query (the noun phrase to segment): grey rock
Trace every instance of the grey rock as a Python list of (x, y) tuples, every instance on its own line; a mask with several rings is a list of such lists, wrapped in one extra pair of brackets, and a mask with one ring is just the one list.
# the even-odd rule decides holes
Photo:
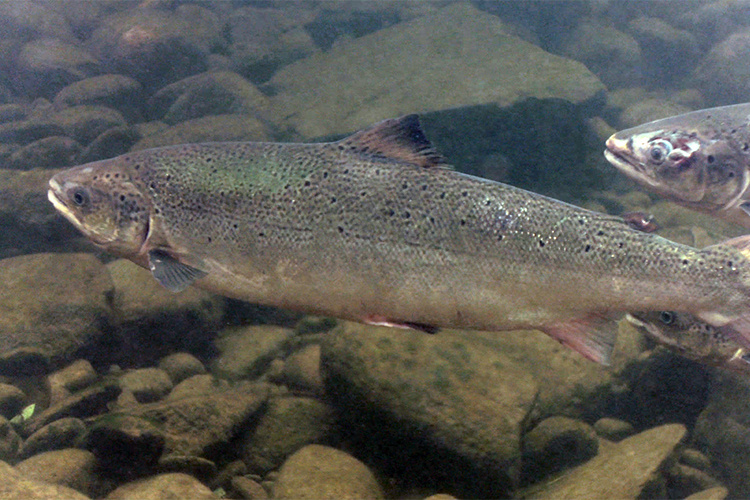
[(113, 308), (120, 325), (116, 338), (110, 338), (107, 353), (110, 357), (109, 362), (125, 366), (134, 365), (146, 366), (156, 364), (160, 358), (170, 353), (190, 349), (199, 352), (211, 352), (211, 336), (205, 333), (217, 328), (224, 312), (224, 299), (191, 287), (177, 294), (173, 294), (161, 286), (152, 276), (148, 270), (139, 267), (127, 260), (120, 259), (108, 263), (106, 267), (113, 281), (115, 290), (113, 302)]
[[(144, 134), (144, 138), (133, 146), (132, 150), (140, 150), (169, 145), (201, 142), (224, 141), (228, 142), (235, 141), (267, 141), (271, 139), (267, 126), (256, 117), (248, 115), (223, 114), (225, 115), (215, 115), (186, 121), (159, 131), (151, 135)], [(0, 136), (2, 131), (2, 125), (0, 125)]]
[(24, 120), (27, 116), (27, 111), (25, 107), (19, 104), (4, 104), (0, 106), (0, 123), (3, 123), (15, 121), (20, 121)]
[[(485, 342), (474, 332), (441, 331), (439, 335), (430, 336), (420, 332), (371, 327), (352, 323), (343, 323), (324, 337), (321, 360), (327, 392), (345, 422), (344, 426), (356, 429), (365, 442), (376, 442), (381, 454), (388, 456), (389, 463), (384, 465), (395, 471), (408, 469), (411, 476), (428, 469), (435, 480), (449, 481), (459, 486), (468, 496), (500, 494), (514, 488), (519, 474), (521, 427), (528, 417), (539, 392), (539, 385), (530, 372), (497, 344)], [(443, 477), (440, 471), (451, 471), (450, 477)]]
[(707, 98), (709, 105), (719, 105), (731, 102), (743, 102), (750, 90), (750, 28), (732, 34), (723, 41), (714, 46), (695, 69), (694, 76), (698, 81), (700, 89)]
[(227, 71), (211, 71), (192, 76), (169, 85), (160, 90), (149, 99), (148, 107), (152, 116), (172, 125), (189, 120), (211, 115), (234, 114), (254, 114), (262, 116), (268, 113), (268, 99), (248, 81), (238, 74)]
[(243, 457), (250, 471), (261, 475), (279, 467), (292, 454), (306, 445), (325, 442), (330, 436), (334, 426), (334, 415), (331, 407), (316, 399), (296, 397), (275, 397), (270, 399), (266, 412), (262, 416), (248, 438), (242, 443)]
[(684, 438), (686, 431), (684, 426), (677, 424), (670, 424), (645, 431), (615, 444), (601, 441), (599, 454), (588, 462), (568, 472), (532, 489), (525, 497), (539, 499), (584, 498), (639, 498), (643, 494), (649, 498), (644, 489), (650, 486), (652, 479), (674, 452), (675, 448)]
[(230, 387), (230, 383), (226, 380), (217, 378), (209, 374), (199, 374), (188, 378), (177, 384), (165, 399), (174, 401), (179, 399), (199, 396), (213, 393), (213, 392), (226, 390)]
[(600, 21), (593, 18), (587, 18), (582, 20), (569, 34), (566, 42), (562, 44), (561, 52), (566, 55), (583, 63), (610, 88), (635, 85), (641, 81), (643, 58), (642, 53), (637, 41), (630, 35)]
[(273, 487), (273, 498), (282, 499), (358, 498), (363, 499), (377, 499), (385, 497), (372, 472), (363, 463), (344, 452), (333, 448), (317, 445), (310, 445), (303, 448), (289, 458), (282, 467)]
[(21, 438), (10, 423), (5, 417), (0, 416), (0, 460), (11, 463), (15, 463), (19, 457), (19, 452), (22, 442)]
[(99, 461), (101, 467), (109, 473), (124, 477), (143, 474), (152, 470), (156, 465), (163, 452), (165, 444), (165, 437), (163, 432), (151, 421), (134, 416), (121, 413), (114, 413), (99, 417), (93, 424), (86, 437), (86, 448), (92, 451)]
[(127, 410), (126, 414), (152, 421), (160, 422), (161, 429), (165, 437), (165, 455), (201, 456), (209, 450), (215, 450), (228, 444), (255, 413), (260, 409), (267, 399), (268, 387), (262, 384), (240, 383), (230, 388), (216, 388), (210, 393), (146, 404)]
[(190, 475), (179, 473), (166, 473), (127, 483), (119, 487), (106, 496), (106, 500), (130, 500), (134, 499), (147, 500), (182, 499), (201, 500), (216, 500), (216, 496), (204, 485)]
[(73, 489), (91, 497), (96, 497), (100, 492), (100, 484), (96, 475), (96, 460), (93, 454), (85, 450), (70, 448), (45, 452), (27, 459), (17, 464), (15, 468), (25, 479), (60, 485)]
[(25, 90), (32, 95), (42, 95), (50, 98), (62, 88), (71, 83), (94, 75), (100, 71), (97, 58), (80, 46), (55, 39), (46, 38), (32, 41), (22, 47), (18, 56), (17, 64), (25, 84)]
[(103, 106), (84, 105), (65, 108), (58, 112), (53, 117), (54, 121), (60, 125), (66, 133), (81, 144), (86, 145), (93, 141), (95, 138), (109, 129), (127, 125), (126, 121), (122, 114), (114, 109)]
[(522, 445), (523, 453), (523, 472), (524, 482), (531, 483), (537, 482), (545, 476), (579, 464), (594, 457), (597, 453), (599, 448), (597, 436), (593, 428), (584, 422), (566, 417), (551, 417), (544, 420), (537, 425), (523, 437)]
[(215, 476), (217, 472), (216, 464), (212, 461), (205, 458), (194, 456), (182, 456), (173, 454), (159, 460), (156, 471), (159, 473), (176, 472), (188, 474), (198, 479), (202, 482), (207, 482)]
[(79, 163), (85, 163), (113, 157), (126, 153), (137, 141), (142, 137), (135, 127), (125, 126), (115, 126), (104, 131), (91, 142), (79, 155)]
[(137, 118), (143, 101), (142, 86), (139, 82), (127, 76), (115, 74), (107, 74), (85, 79), (75, 82), (64, 88), (55, 96), (53, 103), (58, 108), (83, 105), (94, 105), (103, 106), (117, 110), (127, 117), (132, 118)]
[(0, 415), (10, 419), (18, 414), (26, 401), (26, 395), (22, 390), (11, 384), (0, 383)]
[(231, 484), (232, 490), (241, 498), (247, 500), (265, 500), (270, 498), (265, 489), (257, 482), (245, 476), (237, 476), (231, 479)]
[(121, 376), (119, 380), (122, 388), (132, 392), (137, 401), (141, 403), (146, 403), (156, 401), (162, 398), (172, 390), (173, 386), (172, 382), (169, 376), (165, 371), (158, 368), (144, 368), (131, 371)]
[[(276, 95), (271, 98), (272, 109), (285, 124), (290, 123), (304, 136), (310, 138), (352, 132), (386, 118), (410, 112), (419, 113), (478, 105), (508, 106), (530, 97), (542, 99), (556, 98), (578, 104), (588, 101), (601, 93), (605, 86), (580, 63), (550, 54), (512, 35), (498, 17), (478, 10), (465, 2), (448, 6), (433, 13), (351, 40), (341, 41), (324, 53), (318, 53), (281, 68), (265, 86)], [(352, 71), (352, 60), (358, 61), (357, 71)], [(418, 48), (404, 51), (404, 47)]]
[(75, 39), (68, 19), (49, 5), (40, 4), (31, 0), (20, 0), (12, 2), (0, 2), (0, 22), (4, 29), (4, 38), (19, 38), (23, 39), (52, 38), (70, 41)]
[(216, 15), (207, 9), (196, 5), (183, 5), (169, 11), (152, 8), (131, 9), (111, 15), (102, 20), (92, 34), (90, 43), (93, 51), (108, 62), (115, 72), (131, 77), (143, 84), (147, 91), (166, 81), (174, 81), (206, 70), (208, 51), (222, 44), (222, 26)]
[(53, 359), (62, 360), (74, 353), (78, 349), (102, 335), (102, 328), (110, 316), (109, 298), (112, 294), (112, 283), (103, 265), (91, 254), (35, 254), (0, 260), (0, 282), (5, 283), (0, 292), (0, 328), (4, 333), (0, 341), (0, 351), (8, 351), (24, 347), (43, 347)]
[(24, 436), (28, 436), (34, 433), (51, 422), (67, 417), (85, 418), (105, 412), (107, 408), (107, 404), (116, 399), (121, 390), (117, 382), (109, 380), (103, 382), (82, 390), (51, 406), (40, 413), (34, 414), (30, 420), (25, 421), (21, 430)]
[(0, 461), (0, 497), (9, 500), (36, 500), (63, 499), (70, 500), (88, 500), (91, 498), (73, 489), (56, 484), (52, 484), (38, 481), (24, 477), (10, 465), (4, 462)]
[(323, 381), (320, 368), (321, 348), (319, 344), (314, 344), (305, 347), (299, 351), (295, 352), (285, 360), (281, 374), (281, 379), (290, 387), (298, 391), (307, 392), (317, 395), (322, 395), (324, 391)]
[(635, 430), (632, 424), (625, 421), (613, 418), (605, 418), (598, 419), (594, 424), (594, 428), (598, 435), (608, 440), (616, 442), (635, 434)]
[(171, 354), (161, 359), (158, 366), (167, 373), (174, 384), (177, 384), (195, 375), (205, 374), (206, 370), (200, 360), (188, 353), (183, 352)]
[(228, 19), (228, 27), (232, 42), (231, 49), (231, 65), (239, 72), (255, 82), (265, 81), (280, 67), (319, 51), (305, 26), (313, 19), (314, 13), (300, 6), (294, 10), (288, 9), (244, 7), (233, 10)]
[(222, 330), (215, 344), (220, 354), (213, 360), (211, 371), (222, 377), (233, 379), (257, 377), (266, 369), (273, 358), (280, 356), (285, 345), (293, 334), (293, 330), (282, 327), (267, 325), (255, 325), (251, 326), (235, 327)]
[(33, 168), (59, 168), (74, 165), (78, 155), (82, 149), (80, 144), (70, 137), (64, 136), (50, 136), (30, 143), (20, 148), (11, 154), (7, 161), (7, 167), (19, 170), (29, 170)]
[(64, 135), (65, 131), (61, 125), (52, 121), (51, 117), (40, 118), (38, 117), (30, 117), (30, 119), (0, 123), (0, 141), (22, 144), (26, 144), (49, 136)]
[(40, 375), (49, 372), (50, 366), (50, 355), (43, 347), (20, 347), (0, 354), (0, 373), (16, 376), (33, 375)]
[(42, 452), (51, 451), (59, 449), (76, 447), (82, 439), (86, 429), (84, 422), (77, 418), (69, 417), (56, 420), (41, 428), (26, 439), (23, 443), (19, 451), (19, 457), (23, 459)]
[(666, 78), (670, 81), (676, 81), (686, 76), (693, 67), (689, 64), (684, 64), (684, 61), (698, 60), (700, 53), (700, 49), (695, 35), (689, 31), (677, 28), (658, 18), (642, 16), (635, 19), (628, 23), (628, 30), (638, 42), (643, 54), (644, 74), (649, 80), (656, 82), (663, 82)]

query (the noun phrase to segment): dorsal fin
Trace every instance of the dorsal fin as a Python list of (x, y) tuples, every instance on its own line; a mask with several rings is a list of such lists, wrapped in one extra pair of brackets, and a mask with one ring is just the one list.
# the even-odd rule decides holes
[(384, 157), (425, 167), (447, 167), (443, 158), (434, 148), (421, 129), (417, 115), (412, 114), (397, 118), (384, 120), (371, 127), (355, 133), (335, 143), (340, 149), (344, 149), (361, 154)]

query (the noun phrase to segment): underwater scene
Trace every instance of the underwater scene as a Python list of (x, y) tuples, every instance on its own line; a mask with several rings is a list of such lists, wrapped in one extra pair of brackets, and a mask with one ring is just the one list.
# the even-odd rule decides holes
[(750, 106), (750, 5), (747, 0), (565, 0), (555, 1), (445, 0), (1, 0), (0, 22), (0, 499), (315, 499), (612, 498), (717, 500), (750, 497)]

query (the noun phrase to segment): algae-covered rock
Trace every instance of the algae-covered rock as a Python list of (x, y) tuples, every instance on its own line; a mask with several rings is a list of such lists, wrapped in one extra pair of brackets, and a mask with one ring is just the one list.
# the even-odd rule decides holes
[(53, 484), (24, 477), (24, 476), (7, 463), (0, 461), (0, 497), (9, 500), (45, 500), (61, 498), (68, 500), (88, 500), (91, 498), (71, 488), (57, 484)]
[(324, 337), (322, 348), (322, 364), (327, 394), (331, 396), (345, 422), (343, 426), (364, 449), (377, 449), (390, 473), (399, 475), (408, 470), (406, 482), (428, 475), (431, 481), (445, 481), (468, 496), (498, 494), (514, 487), (519, 475), (521, 429), (537, 396), (539, 385), (530, 372), (501, 349), (477, 337), (475, 333), (443, 331), (433, 337), (420, 332), (371, 327), (352, 323), (343, 323)]
[(409, 112), (421, 113), (460, 107), (489, 104), (506, 106), (527, 98), (560, 98), (577, 104), (589, 100), (605, 89), (600, 81), (580, 63), (551, 54), (510, 34), (498, 17), (480, 11), (465, 2), (448, 6), (434, 13), (392, 26), (358, 38), (337, 43), (327, 52), (315, 54), (280, 69), (266, 85), (276, 94), (270, 101), (278, 119), (291, 124), (307, 138), (351, 132), (381, 120)]
[(280, 356), (284, 347), (294, 333), (291, 329), (277, 326), (265, 325), (252, 325), (254, 326), (234, 327), (222, 330), (216, 344), (219, 354), (212, 363), (212, 370), (220, 376), (233, 379), (254, 377), (260, 375), (274, 358)]
[(123, 484), (106, 496), (106, 500), (128, 500), (132, 499), (147, 500), (180, 499), (203, 500), (214, 500), (218, 499), (210, 490), (197, 479), (189, 475), (181, 473), (166, 473)]
[(92, 497), (98, 496), (100, 484), (96, 474), (96, 460), (93, 454), (89, 451), (72, 448), (45, 452), (34, 456), (19, 463), (14, 468), (26, 479), (64, 486), (78, 491)]
[(344, 452), (333, 448), (316, 445), (310, 445), (303, 448), (289, 458), (282, 467), (273, 488), (273, 497), (280, 499), (305, 499), (338, 498), (379, 499), (385, 497), (373, 474), (366, 465)]

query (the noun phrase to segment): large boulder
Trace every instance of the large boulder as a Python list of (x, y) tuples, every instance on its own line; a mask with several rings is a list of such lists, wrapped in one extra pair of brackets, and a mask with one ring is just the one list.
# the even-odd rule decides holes
[(559, 98), (575, 103), (588, 101), (605, 89), (602, 83), (580, 63), (551, 54), (510, 34), (508, 28), (495, 16), (480, 11), (468, 4), (462, 3), (448, 6), (432, 14), (392, 26), (358, 38), (337, 43), (328, 52), (315, 54), (280, 69), (266, 85), (275, 95), (271, 100), (273, 109), (281, 121), (290, 123), (307, 138), (350, 132), (387, 118), (410, 112), (420, 113), (461, 107), (492, 104), (506, 106), (527, 98)]

